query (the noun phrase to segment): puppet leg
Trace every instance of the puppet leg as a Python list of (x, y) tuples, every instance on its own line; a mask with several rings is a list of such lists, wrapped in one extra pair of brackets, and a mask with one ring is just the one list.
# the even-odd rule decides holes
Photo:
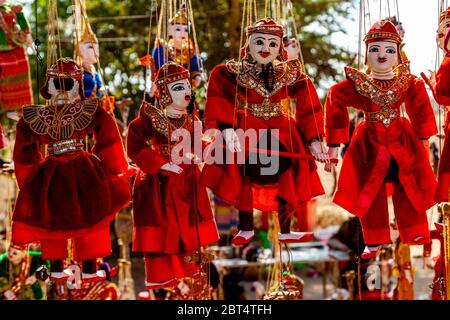
[(177, 265), (172, 256), (161, 253), (147, 252), (144, 255), (145, 268), (146, 280), (146, 288), (150, 290), (154, 289), (175, 287), (178, 283), (177, 276), (179, 273), (178, 271), (181, 267)]
[(84, 282), (95, 282), (106, 278), (106, 274), (104, 270), (97, 270), (97, 266), (96, 259), (102, 257), (108, 256), (111, 252), (111, 246), (109, 226), (108, 224), (101, 229), (95, 232), (93, 232), (83, 237), (74, 239), (73, 244), (73, 254), (75, 261), (82, 261), (82, 269), (83, 271), (82, 276)]
[(297, 242), (310, 242), (313, 238), (313, 232), (291, 232), (290, 228), (291, 226), (291, 216), (293, 213), (293, 209), (289, 205), (286, 200), (282, 199), (283, 198), (278, 197), (278, 218), (280, 226), (280, 232), (278, 236), (280, 242), (286, 243)]
[(233, 238), (232, 243), (233, 245), (240, 246), (249, 243), (253, 239), (254, 235), (254, 229), (253, 206), (253, 193), (250, 181), (246, 178), (244, 178), (242, 184), (240, 197), (238, 202), (236, 206), (239, 211), (239, 223), (238, 227), (239, 231), (237, 235)]
[(54, 282), (63, 283), (67, 281), (72, 274), (70, 271), (64, 268), (64, 260), (68, 255), (67, 244), (67, 240), (63, 239), (56, 239), (58, 240), (50, 239), (41, 240), (41, 244), (42, 256), (43, 260), (50, 260), (50, 280)]
[(400, 235), (400, 238), (403, 243), (413, 245), (422, 244), (426, 244), (430, 242), (430, 234), (426, 212), (417, 212), (411, 203), (401, 184), (396, 183), (394, 186), (393, 200), (395, 216)]
[(371, 206), (365, 215), (361, 218), (362, 232), (363, 230), (364, 240), (367, 245), (376, 245), (387, 244), (391, 242), (389, 216), (387, 197), (386, 190), (386, 185), (384, 184), (380, 189)]

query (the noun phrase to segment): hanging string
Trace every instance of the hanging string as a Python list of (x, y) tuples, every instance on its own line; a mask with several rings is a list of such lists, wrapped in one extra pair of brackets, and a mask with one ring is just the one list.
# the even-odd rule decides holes
[(370, 10), (371, 12), (370, 7), (370, 0), (367, 0), (367, 11), (369, 22), (369, 29), (372, 25), (371, 13)]
[[(150, 54), (151, 39), (152, 27), (152, 21), (153, 9), (155, 9), (157, 15), (157, 2), (154, 0), (152, 0), (150, 5), (149, 24), (149, 30), (148, 34), (147, 47), (146, 56), (148, 57)], [(144, 79), (144, 86), (143, 95), (143, 99), (144, 101), (146, 96), (147, 80), (147, 70), (152, 67), (150, 66), (146, 66), (146, 73)], [(152, 81), (153, 80), (151, 74), (150, 75), (150, 81)], [(158, 17), (156, 17), (156, 21), (158, 21)]]
[(190, 21), (192, 28), (192, 32), (194, 43), (194, 52), (197, 57), (198, 57), (199, 68), (201, 71), (202, 77), (206, 82), (206, 75), (203, 66), (203, 62), (201, 58), (200, 57), (200, 49), (198, 45), (197, 36), (194, 18), (193, 15), (192, 5), (191, 0), (188, 0), (187, 3), (189, 7), (188, 16), (188, 20)]
[(395, 4), (397, 17), (398, 21), (400, 21), (399, 8), (398, 4), (398, 0), (395, 0)]
[(361, 67), (361, 63), (362, 39), (362, 26), (364, 22), (363, 21), (364, 8), (364, 4), (363, 0), (360, 0), (359, 25), (358, 45), (358, 55), (357, 59), (358, 71)]
[(40, 88), (40, 74), (39, 69), (41, 65), (42, 68), (43, 63), (43, 59), (41, 55), (40, 54), (40, 47), (42, 43), (39, 39), (38, 34), (38, 1), (35, 1), (35, 35), (34, 46), (36, 54), (36, 76), (37, 88), (36, 92), (38, 93), (37, 96), (37, 103), (39, 106), (40, 102), (40, 96), (39, 92)]

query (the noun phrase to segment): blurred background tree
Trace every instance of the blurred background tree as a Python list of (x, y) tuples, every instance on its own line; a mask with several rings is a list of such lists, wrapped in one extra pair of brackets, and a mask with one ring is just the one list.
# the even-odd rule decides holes
[[(151, 9), (149, 0), (88, 0), (87, 10), (91, 24), (100, 44), (100, 60), (104, 75), (105, 81), (116, 100), (128, 97), (134, 102), (130, 118), (134, 117), (142, 99), (144, 87), (144, 71), (136, 59), (146, 54), (150, 17), (152, 17), (151, 50), (156, 34), (156, 8)], [(351, 64), (355, 55), (332, 41), (332, 35), (343, 32), (341, 21), (351, 18), (348, 13), (355, 0), (293, 0), (293, 16), (301, 43), (306, 72), (311, 76), (318, 87), (326, 87), (327, 82), (340, 80), (343, 74), (342, 65)], [(204, 68), (208, 72), (216, 65), (238, 56), (241, 31), (242, 0), (191, 0), (200, 51), (204, 61)], [(42, 63), (38, 63), (35, 55), (30, 55), (30, 61), (35, 99), (37, 103), (38, 86), (43, 86), (46, 68), (47, 32), (47, 0), (24, 1), (33, 30), (33, 37), (41, 40), (40, 53), (43, 58)], [(72, 0), (59, 0), (58, 5), (60, 24), (62, 51), (64, 56), (73, 56), (73, 36), (68, 21), (72, 14)], [(263, 15), (265, 2), (261, 0), (258, 4), (259, 18)], [(157, 1), (159, 10), (161, 4), (161, 0)], [(39, 65), (39, 77), (37, 71), (37, 65)]]

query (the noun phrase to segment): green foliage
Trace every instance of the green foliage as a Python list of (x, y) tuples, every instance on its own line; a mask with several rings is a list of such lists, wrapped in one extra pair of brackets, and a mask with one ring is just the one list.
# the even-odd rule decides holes
[[(87, 9), (92, 27), (99, 40), (100, 46), (100, 58), (105, 80), (116, 99), (131, 97), (134, 102), (134, 110), (130, 113), (133, 118), (143, 96), (144, 82), (144, 71), (136, 59), (146, 54), (149, 28), (150, 0), (101, 0), (87, 1)], [(301, 43), (307, 73), (320, 85), (322, 80), (336, 79), (342, 74), (341, 65), (350, 62), (351, 57), (349, 52), (331, 42), (331, 35), (337, 32), (346, 32), (340, 28), (340, 21), (348, 17), (348, 10), (354, 1), (350, 0), (294, 0), (295, 20)], [(242, 4), (237, 0), (192, 0), (192, 4), (199, 47), (205, 57), (204, 66), (207, 71), (228, 59), (238, 56), (241, 31)], [(46, 66), (46, 54), (48, 37), (47, 24), (47, 7), (46, 0), (36, 0), (38, 5), (35, 13), (35, 2), (27, 3), (32, 14), (29, 18), (33, 31), (33, 37), (37, 36), (43, 44), (40, 49), (44, 59), (43, 63), (39, 68), (39, 78), (36, 69), (36, 56), (30, 56), (35, 101), (37, 102), (38, 85), (43, 86)], [(58, 5), (62, 50), (64, 56), (73, 56), (73, 38), (66, 22), (71, 14), (68, 9), (73, 3), (69, 0), (59, 0)], [(156, 34), (156, 15), (153, 11), (151, 42), (151, 50)], [(35, 16), (36, 12), (38, 20), (38, 31), (35, 30)], [(125, 16), (133, 16), (133, 18), (120, 19)], [(263, 6), (265, 1), (260, 1), (259, 6)]]

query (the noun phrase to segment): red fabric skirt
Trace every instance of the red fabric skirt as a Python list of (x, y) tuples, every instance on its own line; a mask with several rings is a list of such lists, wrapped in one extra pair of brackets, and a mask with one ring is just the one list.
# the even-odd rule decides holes
[(129, 182), (114, 175), (106, 168), (96, 156), (85, 152), (80, 152), (69, 156), (49, 156), (41, 163), (32, 169), (20, 189), (13, 216), (12, 235), (12, 242), (19, 244), (24, 244), (38, 241), (42, 239), (68, 239), (82, 236), (99, 229), (114, 219), (115, 214), (123, 207), (128, 204), (131, 198)]
[(26, 104), (32, 104), (32, 93), (30, 75), (30, 70), (28, 58), (25, 52), (25, 49), (19, 47), (13, 50), (5, 52), (0, 52), (0, 105), (3, 109), (10, 110), (19, 108)]
[(196, 166), (182, 164), (183, 172), (179, 174), (171, 173), (161, 173), (154, 175), (148, 175), (140, 171), (136, 177), (133, 196), (133, 219), (134, 223), (133, 250), (141, 252), (158, 252), (168, 254), (176, 254), (190, 252), (201, 246), (210, 244), (220, 239), (208, 195), (205, 187), (198, 184), (200, 172)]

